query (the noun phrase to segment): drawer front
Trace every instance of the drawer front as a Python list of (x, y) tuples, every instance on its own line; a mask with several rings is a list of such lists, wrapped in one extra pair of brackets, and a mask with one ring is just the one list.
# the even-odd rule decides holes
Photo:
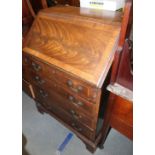
[(54, 100), (55, 104), (54, 106), (56, 106), (62, 109), (67, 112), (69, 116), (70, 115), (71, 118), (75, 118), (74, 119), (79, 121), (83, 124), (91, 129), (95, 129), (96, 125), (96, 121), (91, 118), (87, 115), (86, 115), (82, 112), (76, 107), (68, 102), (68, 101), (63, 98), (58, 94), (52, 91), (48, 91), (39, 87), (33, 85), (35, 92), (36, 98), (38, 98), (41, 102), (45, 102), (52, 106), (53, 106), (52, 100), (53, 102)]
[(57, 79), (62, 83), (64, 87), (77, 95), (82, 97), (86, 99), (91, 102), (96, 103), (97, 95), (97, 89), (90, 87), (90, 85), (88, 85), (85, 83), (76, 79), (73, 77), (69, 75), (65, 74), (62, 72), (57, 71), (56, 73), (57, 75)]
[(123, 122), (129, 126), (133, 127), (133, 103), (127, 100), (122, 98), (123, 97), (116, 96), (115, 99), (112, 113), (112, 117), (116, 118), (122, 122)]
[(40, 103), (46, 110), (53, 113), (54, 114), (64, 122), (70, 126), (72, 128), (81, 134), (92, 140), (94, 140), (95, 136), (95, 130), (91, 130), (91, 129), (84, 125), (76, 119), (75, 118), (70, 116), (64, 109), (61, 109), (58, 105), (57, 107), (57, 102), (53, 101), (54, 100), (45, 99), (47, 95), (45, 92), (43, 96), (42, 97), (39, 93), (38, 95), (38, 91), (36, 91), (36, 89), (38, 90), (39, 89), (34, 86), (35, 88), (34, 90), (35, 92), (36, 101)]
[(49, 91), (53, 91), (53, 90), (60, 95), (63, 99), (63, 100), (67, 102), (69, 106), (76, 108), (78, 110), (79, 110), (85, 114), (91, 117), (96, 117), (94, 116), (98, 114), (97, 113), (96, 104), (91, 103), (80, 97), (76, 97), (74, 93), (72, 93), (66, 89), (62, 87), (54, 80), (49, 80), (45, 78), (42, 76), (40, 76), (33, 72), (30, 72), (29, 79), (30, 82), (36, 85), (37, 85), (42, 88)]
[(43, 75), (44, 76), (50, 80), (55, 80), (62, 85), (67, 89), (72, 92), (94, 103), (96, 103), (97, 98), (98, 94), (98, 89), (93, 87), (86, 83), (68, 74), (63, 72), (64, 71), (59, 70), (53, 66), (46, 64), (37, 59), (26, 54), (23, 54), (23, 59), (24, 63), (28, 64), (29, 66), (26, 68), (35, 72), (39, 75)]
[(28, 55), (23, 53), (22, 63), (24, 70), (28, 71), (26, 72), (33, 71), (40, 75), (44, 75), (45, 77), (48, 76), (48, 71), (46, 65), (43, 63), (38, 62), (40, 61), (33, 60), (33, 58)]

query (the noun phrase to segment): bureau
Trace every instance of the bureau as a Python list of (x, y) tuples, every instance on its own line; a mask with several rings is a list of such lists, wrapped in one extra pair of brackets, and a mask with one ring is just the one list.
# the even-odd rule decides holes
[(55, 118), (71, 130), (85, 143), (87, 148), (92, 152), (94, 152), (101, 138), (101, 130), (103, 122), (103, 116), (100, 115), (100, 111), (104, 111), (107, 95), (106, 87), (108, 83), (111, 65), (114, 57), (118, 42), (122, 18), (122, 13), (117, 12), (83, 9), (67, 6), (58, 6), (56, 7), (48, 8), (40, 11), (32, 25), (31, 29), (25, 39), (23, 46), (23, 85), (25, 89), (32, 97), (36, 101), (36, 105), (39, 111), (42, 113), (46, 112)]

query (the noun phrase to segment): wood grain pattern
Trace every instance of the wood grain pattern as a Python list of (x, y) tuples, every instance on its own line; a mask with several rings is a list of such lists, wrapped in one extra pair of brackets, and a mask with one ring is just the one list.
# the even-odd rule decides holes
[[(52, 102), (50, 101), (55, 100), (58, 102), (55, 102), (57, 106), (67, 110), (67, 112), (71, 112), (69, 111), (72, 110), (77, 114), (82, 116), (82, 117), (78, 119), (82, 122), (95, 130), (96, 128), (97, 121), (98, 117), (99, 106), (100, 96), (100, 92), (97, 92), (96, 97), (96, 101), (93, 103), (81, 97), (80, 98), (80, 94), (71, 92), (70, 88), (66, 87), (64, 87), (62, 83), (65, 78), (64, 73), (59, 75), (59, 78), (56, 74), (56, 70), (54, 69), (51, 71), (55, 71), (55, 74), (49, 72), (48, 67), (50, 68), (47, 64), (43, 63), (40, 62), (35, 59), (24, 53), (23, 54), (23, 64), (24, 68), (26, 71), (26, 76), (24, 73), (24, 78), (32, 84), (34, 89), (36, 86), (34, 85), (40, 86), (37, 88), (39, 88), (48, 94), (47, 101), (45, 102)], [(34, 62), (37, 67), (39, 67), (39, 70), (35, 70), (38, 68), (33, 69), (31, 65), (32, 64), (33, 64)], [(60, 80), (60, 82), (55, 79), (63, 79), (61, 80), (63, 81)], [(83, 88), (86, 86), (82, 84)], [(35, 94), (36, 96), (37, 91), (36, 89)], [(48, 78), (50, 76), (53, 78)], [(87, 93), (89, 93), (92, 91), (90, 90), (91, 91)], [(70, 79), (72, 79), (71, 76)], [(43, 99), (42, 102), (44, 102)]]
[(104, 11), (98, 11), (90, 9), (82, 9), (74, 7), (53, 7), (41, 11), (37, 16), (23, 44), (23, 63), (24, 77), (33, 87), (37, 108), (42, 113), (47, 112), (63, 123), (72, 130), (85, 142), (87, 147), (90, 151), (94, 152), (101, 138), (102, 134), (96, 130), (97, 128), (99, 113), (101, 107), (102, 101), (107, 94), (104, 90), (107, 85), (105, 79), (110, 69), (117, 46), (120, 30), (122, 18), (122, 14), (118, 12)]
[[(72, 107), (73, 106), (78, 109), (82, 112), (91, 117), (95, 115), (96, 115), (96, 114), (98, 110), (96, 109), (96, 105), (95, 105), (92, 103), (87, 101), (82, 98), (77, 97), (73, 94), (75, 93), (71, 93), (67, 90), (69, 89), (64, 89), (64, 88), (59, 86), (59, 85), (56, 81), (52, 80), (54, 81), (49, 81), (49, 80), (45, 78), (41, 78), (36, 74), (32, 72), (31, 74), (30, 72), (30, 76), (29, 81), (30, 81), (32, 85), (33, 84), (37, 85), (44, 89), (48, 91), (52, 91), (53, 90), (60, 95), (67, 104)], [(40, 81), (43, 81), (43, 83), (36, 81), (36, 77), (39, 77)]]
[(121, 133), (126, 136), (130, 139), (132, 140), (133, 138), (133, 102), (127, 100), (121, 97), (115, 95), (115, 98), (111, 114), (110, 122), (111, 126), (112, 127), (114, 128)]
[[(35, 22), (32, 27), (29, 35), (28, 35), (24, 50), (26, 52), (36, 56), (69, 72), (95, 85), (95, 86), (99, 86), (101, 79), (106, 78), (104, 74), (107, 69), (108, 63), (113, 58), (116, 45), (120, 30), (119, 21), (115, 22), (114, 18), (114, 22), (105, 20), (103, 15), (101, 19), (94, 19), (90, 20), (90, 17), (85, 19), (78, 15), (78, 13), (80, 14), (79, 10), (77, 10), (77, 17), (71, 16), (64, 12), (58, 14), (55, 9), (53, 12), (51, 8), (46, 11), (40, 12)], [(70, 7), (66, 8), (65, 6), (66, 10), (70, 10)], [(60, 11), (62, 7), (58, 7)], [(48, 12), (51, 11), (51, 13)]]
[(95, 137), (95, 133), (86, 126), (84, 125), (80, 122), (71, 117), (70, 116), (67, 112), (57, 106), (56, 105), (54, 101), (52, 100), (50, 104), (44, 101), (44, 102), (38, 98), (38, 95), (36, 99), (35, 99), (41, 108), (43, 108), (42, 110), (50, 114), (55, 114), (53, 115), (57, 117), (61, 120), (58, 120), (65, 123), (70, 127), (71, 131), (72, 129), (75, 133), (75, 131), (93, 141)]
[[(91, 114), (91, 113), (88, 114), (84, 113), (78, 108), (72, 104), (69, 104), (69, 102), (59, 94), (53, 91), (50, 91), (46, 89), (44, 89), (40, 87), (33, 85), (34, 90), (35, 88), (36, 100), (37, 98), (40, 102), (41, 103), (46, 103), (50, 106), (54, 106), (64, 110), (70, 117), (71, 118), (72, 118), (79, 121), (80, 122), (85, 126), (86, 126), (92, 130), (95, 130), (96, 128), (96, 122), (95, 115)], [(46, 97), (45, 95), (46, 93)], [(94, 119), (93, 117), (94, 116)]]
[[(23, 52), (23, 65), (25, 66), (23, 72), (24, 70), (23, 75), (25, 79), (28, 79), (28, 74), (29, 76), (29, 81), (30, 79), (30, 75), (33, 76), (29, 73), (32, 71), (32, 72), (36, 72), (37, 76), (38, 76), (42, 79), (47, 79), (51, 83), (53, 80), (60, 84), (63, 87), (69, 91), (73, 94), (78, 97), (79, 96), (84, 98), (90, 102), (94, 102), (92, 103), (96, 104), (99, 89), (96, 88), (72, 76), (66, 73), (59, 70), (53, 66), (46, 64), (46, 63)], [(80, 87), (82, 87), (82, 90), (77, 92), (74, 92)], [(67, 85), (69, 80), (72, 84), (72, 86)], [(36, 69), (37, 65), (40, 69), (37, 72)], [(35, 64), (36, 67), (34, 68), (33, 64)]]

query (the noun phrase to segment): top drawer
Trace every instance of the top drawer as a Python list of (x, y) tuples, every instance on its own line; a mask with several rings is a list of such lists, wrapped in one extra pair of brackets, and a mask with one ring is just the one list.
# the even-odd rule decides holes
[(67, 88), (69, 90), (73, 92), (82, 97), (86, 98), (87, 100), (95, 103), (96, 102), (99, 91), (98, 89), (76, 78), (71, 75), (66, 73), (59, 69), (53, 66), (42, 62), (42, 61), (27, 54), (23, 53), (23, 64), (25, 68), (26, 66), (28, 70), (29, 69), (35, 72), (37, 72), (38, 75), (43, 75), (50, 80), (54, 79), (55, 80), (60, 84)]

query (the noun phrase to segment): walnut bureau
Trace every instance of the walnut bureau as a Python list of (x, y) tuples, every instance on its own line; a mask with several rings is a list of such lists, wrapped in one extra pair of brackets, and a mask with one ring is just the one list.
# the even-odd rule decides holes
[(104, 102), (106, 98), (106, 92), (104, 91), (108, 80), (108, 75), (114, 56), (117, 47), (121, 24), (122, 18), (122, 14), (118, 12), (102, 11), (98, 11), (73, 7), (58, 6), (56, 7), (48, 8), (40, 11), (35, 20), (27, 36), (23, 45), (23, 87), (29, 92), (36, 102), (36, 105), (39, 111), (43, 113), (46, 112), (58, 120), (72, 131), (85, 143), (87, 148), (92, 152), (94, 152), (101, 138), (99, 123), (99, 112), (104, 109)]

